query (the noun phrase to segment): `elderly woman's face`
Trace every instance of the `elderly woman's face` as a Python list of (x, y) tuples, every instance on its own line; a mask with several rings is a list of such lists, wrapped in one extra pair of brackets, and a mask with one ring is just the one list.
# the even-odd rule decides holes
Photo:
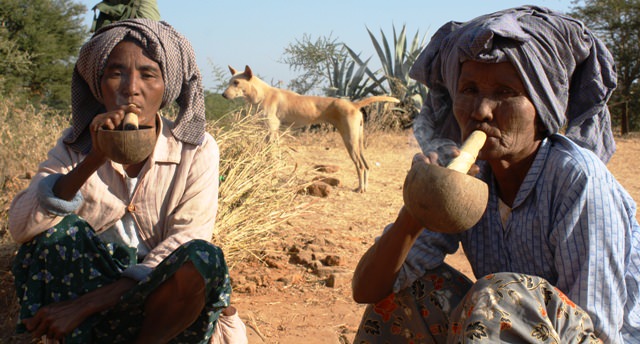
[(484, 131), (487, 135), (487, 141), (479, 154), (479, 158), (483, 160), (498, 160), (510, 162), (515, 162), (531, 156), (538, 148), (540, 140), (537, 134), (536, 123), (536, 110), (528, 96), (523, 83), (515, 67), (509, 62), (491, 64), (472, 61), (462, 63), (461, 73), (458, 82), (458, 87), (453, 102), (454, 115), (461, 129), (463, 138), (467, 137), (471, 132), (478, 129)]
[(161, 107), (165, 86), (160, 66), (146, 55), (142, 47), (131, 41), (123, 41), (114, 47), (108, 58), (101, 82), (101, 89), (106, 109), (110, 111), (122, 109), (133, 103), (139, 110), (139, 124), (155, 127), (155, 116)]

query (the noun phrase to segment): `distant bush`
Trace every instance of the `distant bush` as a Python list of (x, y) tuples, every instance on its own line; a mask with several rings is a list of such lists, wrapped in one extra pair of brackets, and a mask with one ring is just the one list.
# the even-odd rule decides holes
[(206, 115), (208, 120), (217, 120), (228, 114), (239, 111), (244, 105), (244, 101), (241, 99), (230, 100), (223, 98), (221, 94), (213, 93), (205, 90), (205, 101)]

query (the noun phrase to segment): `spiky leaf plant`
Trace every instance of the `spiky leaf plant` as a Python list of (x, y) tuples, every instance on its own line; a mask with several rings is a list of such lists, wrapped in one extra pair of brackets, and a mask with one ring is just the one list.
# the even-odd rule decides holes
[[(391, 45), (384, 32), (381, 30), (381, 38), (379, 41), (372, 32), (367, 28), (370, 37), (379, 59), (381, 66), (380, 71), (373, 72), (367, 67), (365, 73), (371, 79), (373, 84), (380, 88), (384, 92), (401, 100), (401, 106), (411, 119), (419, 111), (426, 92), (426, 88), (409, 77), (409, 71), (420, 53), (424, 49), (426, 40), (426, 35), (421, 38), (419, 32), (416, 32), (410, 44), (408, 44), (406, 31), (406, 27), (404, 24), (399, 33), (393, 25), (393, 45)], [(361, 66), (366, 66), (368, 61), (363, 61), (354, 50), (345, 45), (352, 59)]]

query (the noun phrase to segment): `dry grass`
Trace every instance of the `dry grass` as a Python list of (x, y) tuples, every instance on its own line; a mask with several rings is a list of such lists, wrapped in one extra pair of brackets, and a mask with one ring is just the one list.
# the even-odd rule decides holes
[(35, 168), (40, 161), (46, 157), (46, 153), (51, 149), (62, 131), (67, 126), (68, 118), (56, 111), (45, 108), (38, 110), (29, 105), (25, 108), (17, 108), (12, 101), (2, 101), (0, 105), (0, 148), (0, 177), (5, 178)]
[(46, 154), (53, 146), (57, 138), (66, 126), (67, 118), (55, 112), (45, 109), (36, 109), (31, 106), (22, 108), (17, 106), (10, 100), (0, 101), (0, 309), (4, 310), (0, 314), (0, 343), (17, 342), (29, 343), (29, 335), (13, 335), (18, 309), (13, 284), (13, 277), (10, 272), (10, 266), (17, 246), (11, 240), (7, 231), (7, 214), (10, 203), (16, 193), (28, 184), (28, 175), (37, 168), (38, 163), (46, 158)]
[(56, 140), (68, 122), (68, 118), (46, 108), (38, 110), (31, 106), (19, 109), (11, 100), (0, 102), (0, 235), (4, 234), (6, 229), (6, 214), (10, 203), (18, 188), (22, 187), (25, 183), (18, 179), (35, 170), (39, 162), (44, 160), (48, 151), (54, 146)]
[(222, 153), (220, 171), (222, 181), (220, 185), (220, 198), (214, 242), (219, 243), (231, 265), (248, 254), (260, 258), (264, 248), (279, 225), (307, 210), (310, 203), (299, 204), (294, 200), (303, 183), (299, 177), (297, 168), (287, 163), (288, 159), (282, 159), (282, 155), (287, 153), (275, 142), (266, 142), (264, 130), (257, 116), (247, 115), (242, 111), (227, 115), (211, 125), (209, 130), (216, 139)]

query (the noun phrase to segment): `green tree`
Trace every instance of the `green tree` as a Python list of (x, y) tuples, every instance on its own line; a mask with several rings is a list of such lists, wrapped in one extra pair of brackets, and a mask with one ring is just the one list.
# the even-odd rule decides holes
[(66, 108), (70, 101), (70, 84), (73, 66), (80, 47), (87, 37), (88, 29), (82, 25), (82, 16), (87, 14), (86, 6), (67, 0), (0, 0), (0, 21), (3, 26), (3, 31), (0, 35), (0, 43), (6, 41), (14, 59), (22, 66), (28, 66), (28, 68), (0, 68), (0, 80), (4, 81), (4, 90), (9, 94), (24, 94), (33, 100), (58, 108)]
[(204, 92), (205, 100), (206, 118), (209, 120), (218, 120), (222, 117), (229, 114), (229, 113), (234, 112), (241, 110), (244, 105), (244, 101), (240, 98), (231, 100), (224, 99), (221, 94), (205, 90)]
[(302, 94), (308, 93), (314, 90), (318, 90), (325, 95), (333, 97), (345, 97), (353, 100), (362, 98), (368, 95), (383, 93), (380, 88), (366, 73), (370, 73), (366, 67), (366, 61), (363, 65), (351, 59), (347, 51), (348, 47), (343, 43), (338, 42), (338, 38), (320, 36), (314, 41), (309, 35), (305, 34), (302, 39), (290, 44), (285, 49), (281, 62), (286, 63), (295, 71), (303, 71), (302, 75), (290, 81), (288, 88)]
[(640, 98), (638, 94), (640, 78), (640, 0), (586, 0), (586, 1), (573, 1), (572, 15), (582, 20), (600, 38), (604, 41), (614, 57), (618, 74), (618, 87), (609, 103), (615, 123), (620, 125), (622, 134), (626, 134), (631, 130), (640, 130), (640, 115), (637, 111), (640, 107)]
[(296, 39), (295, 43), (290, 43), (285, 49), (281, 62), (288, 64), (294, 71), (304, 73), (291, 81), (288, 87), (299, 93), (304, 94), (316, 89), (321, 89), (331, 85), (333, 70), (335, 63), (339, 63), (347, 57), (346, 53), (342, 48), (342, 44), (330, 35), (327, 37), (321, 36), (314, 40), (309, 34), (304, 34), (302, 39)]
[(7, 76), (13, 73), (25, 73), (31, 65), (30, 56), (28, 52), (20, 51), (17, 47), (16, 43), (8, 38), (8, 33), (4, 23), (0, 23), (0, 54), (3, 58), (0, 61), (0, 96), (9, 94), (7, 87), (5, 85), (7, 82)]

